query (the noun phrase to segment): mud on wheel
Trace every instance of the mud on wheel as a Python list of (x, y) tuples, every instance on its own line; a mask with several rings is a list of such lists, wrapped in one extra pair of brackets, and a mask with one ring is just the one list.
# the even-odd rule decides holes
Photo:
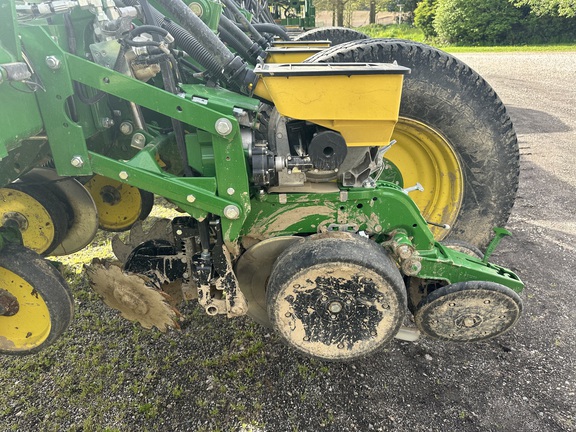
[(492, 227), (506, 224), (515, 199), (519, 174), (519, 150), (513, 126), (502, 102), (486, 81), (470, 68), (452, 56), (429, 46), (414, 42), (390, 39), (372, 39), (353, 42), (330, 48), (311, 57), (307, 62), (395, 62), (411, 69), (411, 74), (405, 77), (400, 110), (400, 118), (392, 137), (398, 141), (385, 156), (401, 171), (404, 186), (411, 186), (418, 182), (424, 186), (425, 192), (410, 194), (428, 221), (451, 225), (451, 232), (433, 227), (436, 238), (441, 239), (447, 235), (481, 247), (488, 243)]
[(268, 313), (273, 326), (284, 341), (303, 354), (325, 360), (350, 360), (370, 354), (392, 339), (398, 331), (405, 315), (406, 303), (405, 289), (401, 275), (382, 247), (367, 239), (344, 233), (314, 235), (293, 244), (276, 260), (270, 276), (267, 293)]
[(0, 252), (0, 354), (14, 354), (18, 355), (35, 353), (51, 344), (68, 328), (73, 316), (73, 299), (66, 283), (57, 270), (38, 254), (21, 246), (13, 245), (6, 245)]

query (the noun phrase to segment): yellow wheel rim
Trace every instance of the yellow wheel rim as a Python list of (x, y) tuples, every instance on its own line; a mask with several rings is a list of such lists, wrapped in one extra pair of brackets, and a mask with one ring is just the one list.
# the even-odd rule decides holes
[(0, 268), (0, 288), (6, 290), (17, 299), (19, 306), (18, 312), (12, 316), (0, 316), (0, 350), (11, 351), (26, 351), (34, 348), (40, 345), (47, 339), (50, 334), (51, 328), (51, 320), (48, 308), (41, 295), (25, 280), (16, 274), (4, 268)]
[[(438, 132), (426, 125), (415, 120), (400, 117), (392, 137), (398, 142), (386, 153), (385, 157), (394, 163), (401, 173), (403, 180), (404, 187), (410, 187), (419, 183), (425, 188), (423, 192), (416, 191), (410, 192), (410, 196), (417, 205), (427, 221), (444, 224), (453, 225), (459, 213), (463, 198), (464, 184), (463, 170), (455, 151), (448, 141)], [(430, 226), (436, 239), (440, 240), (448, 234), (448, 230), (437, 227)]]
[(0, 225), (4, 224), (8, 220), (16, 221), (22, 234), (23, 242), (25, 246), (39, 253), (45, 252), (53, 243), (56, 233), (53, 221), (51, 215), (41, 203), (31, 196), (19, 190), (6, 188), (0, 189)]
[(98, 210), (100, 227), (103, 229), (111, 231), (121, 231), (130, 227), (139, 219), (142, 209), (142, 200), (140, 192), (138, 188), (123, 183), (103, 176), (95, 175), (85, 186), (92, 196)]

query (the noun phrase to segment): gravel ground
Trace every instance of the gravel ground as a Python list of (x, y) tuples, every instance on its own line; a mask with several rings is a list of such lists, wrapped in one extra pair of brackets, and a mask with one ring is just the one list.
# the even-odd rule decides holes
[[(279, 342), (277, 337), (246, 319), (209, 318), (192, 303), (183, 309), (182, 331), (165, 334), (145, 330), (123, 320), (101, 303), (89, 288), (84, 276), (65, 267), (76, 298), (76, 320), (66, 335), (51, 348), (33, 357), (0, 357), (0, 430), (97, 431), (321, 431), (576, 431), (575, 302), (572, 292), (576, 265), (576, 207), (574, 166), (576, 151), (573, 146), (576, 124), (576, 52), (572, 53), (461, 54), (457, 55), (483, 75), (494, 87), (508, 107), (519, 136), (522, 155), (520, 192), (508, 227), (515, 235), (503, 242), (493, 260), (518, 272), (527, 286), (524, 295), (525, 315), (515, 329), (499, 338), (484, 343), (459, 345), (423, 339), (415, 343), (393, 341), (383, 352), (352, 364), (328, 364), (300, 357)], [(94, 244), (99, 254), (106, 254), (107, 239), (101, 233)]]

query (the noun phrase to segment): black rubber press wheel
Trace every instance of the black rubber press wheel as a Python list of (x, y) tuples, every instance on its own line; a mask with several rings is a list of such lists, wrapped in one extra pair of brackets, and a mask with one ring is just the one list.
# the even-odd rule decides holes
[(273, 327), (287, 344), (305, 355), (331, 361), (345, 361), (365, 356), (375, 351), (394, 337), (403, 321), (406, 308), (406, 296), (404, 284), (399, 271), (382, 247), (366, 238), (346, 233), (313, 235), (293, 244), (277, 259), (271, 273), (267, 289), (268, 314)]

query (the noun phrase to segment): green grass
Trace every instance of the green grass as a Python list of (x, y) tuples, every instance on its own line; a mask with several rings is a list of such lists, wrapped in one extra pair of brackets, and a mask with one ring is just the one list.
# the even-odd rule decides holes
[(373, 38), (389, 38), (406, 39), (424, 43), (425, 38), (423, 32), (419, 29), (413, 26), (407, 24), (393, 25), (372, 24), (370, 25), (357, 28), (357, 30), (362, 32)]
[(373, 24), (356, 29), (366, 34), (372, 38), (390, 38), (405, 39), (430, 44), (450, 53), (479, 52), (565, 52), (576, 51), (576, 43), (572, 44), (527, 45), (521, 46), (450, 46), (438, 44), (433, 41), (426, 41), (424, 35), (420, 29), (407, 24), (395, 25), (397, 24), (387, 25)]

